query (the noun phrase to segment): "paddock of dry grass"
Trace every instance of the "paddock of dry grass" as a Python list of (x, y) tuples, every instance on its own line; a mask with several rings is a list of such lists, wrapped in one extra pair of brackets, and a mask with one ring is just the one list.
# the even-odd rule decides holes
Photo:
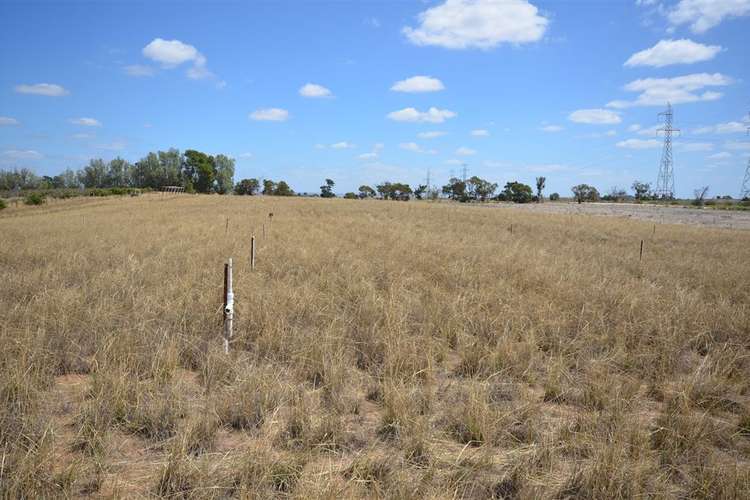
[[(148, 195), (135, 198), (80, 199), (0, 212), (0, 451), (0, 496), (248, 498), (566, 498), (746, 498), (750, 496), (750, 359), (750, 232), (654, 223), (601, 217), (492, 209), (443, 203), (245, 197)], [(229, 357), (222, 353), (220, 312), (224, 261), (234, 257), (235, 333)], [(250, 271), (249, 242), (254, 233), (258, 246), (256, 271)]]

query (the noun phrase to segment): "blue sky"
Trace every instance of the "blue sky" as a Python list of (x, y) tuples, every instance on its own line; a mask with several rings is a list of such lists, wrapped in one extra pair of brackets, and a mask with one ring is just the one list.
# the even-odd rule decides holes
[(748, 135), (750, 0), (657, 0), (585, 2), (506, 0), (452, 0), (420, 2), (74, 2), (52, 1), (0, 2), (0, 168), (31, 167), (43, 175), (82, 167), (90, 157), (138, 159), (153, 150), (177, 147), (231, 155), (237, 162), (235, 179), (261, 177), (287, 180), (296, 191), (317, 191), (325, 176), (335, 179), (337, 193), (386, 180), (421, 183), (429, 167), (435, 185), (462, 170), (501, 183), (516, 179), (531, 184), (538, 175), (547, 176), (548, 190), (567, 195), (572, 184), (587, 182), (606, 192), (613, 186), (629, 187), (634, 178), (655, 183), (662, 142), (653, 129), (667, 99), (672, 101), (681, 136), (675, 139), (675, 178), (678, 195), (689, 196), (697, 186), (711, 185), (711, 194), (737, 195), (750, 151)]

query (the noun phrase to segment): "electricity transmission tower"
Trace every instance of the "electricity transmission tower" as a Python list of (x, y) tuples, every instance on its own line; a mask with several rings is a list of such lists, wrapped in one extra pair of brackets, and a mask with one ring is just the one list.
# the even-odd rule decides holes
[(664, 116), (664, 126), (656, 132), (664, 132), (664, 142), (660, 166), (657, 181), (656, 188), (654, 193), (657, 198), (670, 199), (674, 198), (674, 176), (672, 146), (672, 136), (673, 132), (679, 132), (679, 129), (672, 128), (673, 114), (671, 103), (667, 103), (667, 111), (658, 114), (658, 116)]
[[(745, 175), (744, 177), (740, 194), (740, 200), (744, 200), (746, 198), (750, 198), (750, 157), (748, 160)], [(750, 135), (750, 126), (748, 126), (748, 132)]]
[(463, 163), (462, 166), (462, 180), (465, 184), (467, 177), (467, 167), (466, 163)]

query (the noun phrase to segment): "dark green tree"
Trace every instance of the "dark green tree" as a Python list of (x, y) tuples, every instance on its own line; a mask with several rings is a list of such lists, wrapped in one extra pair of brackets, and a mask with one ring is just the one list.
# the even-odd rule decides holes
[(332, 198), (336, 196), (333, 190), (335, 183), (332, 179), (327, 178), (324, 185), (320, 186), (321, 194), (320, 196), (323, 198)]
[(536, 178), (537, 200), (540, 203), (544, 202), (543, 201), (543, 191), (545, 187), (546, 183), (546, 177), (542, 176)]
[(186, 150), (184, 155), (183, 170), (184, 175), (187, 180), (191, 180), (195, 190), (200, 193), (208, 193), (212, 192), (216, 175), (216, 171), (212, 157), (202, 152), (194, 150)]
[(256, 195), (259, 189), (260, 185), (258, 179), (253, 178), (249, 179), (244, 179), (235, 185), (234, 190), (235, 194), (240, 195)]
[(635, 194), (635, 199), (639, 201), (647, 199), (650, 191), (651, 186), (649, 183), (645, 183), (637, 180), (636, 179), (631, 186)]
[(506, 184), (503, 190), (503, 195), (505, 200), (514, 202), (515, 203), (527, 203), (532, 201), (533, 197), (533, 192), (531, 186), (518, 182), (514, 181), (506, 183)]
[(294, 195), (294, 192), (286, 182), (282, 180), (283, 181), (279, 181), (275, 188), (274, 195), (279, 196), (290, 196)]
[(455, 201), (468, 201), (466, 189), (466, 183), (456, 177), (449, 179), (449, 183), (442, 187), (442, 192), (446, 195), (451, 199)]
[(578, 203), (589, 201), (598, 201), (600, 197), (598, 190), (594, 187), (590, 186), (586, 184), (580, 184), (570, 188), (573, 193), (574, 197)]
[(262, 195), (274, 195), (276, 190), (276, 183), (273, 181), (269, 179), (264, 179), (262, 183), (263, 185)]
[(376, 192), (373, 188), (367, 185), (361, 185), (359, 188), (359, 197), (362, 199), (368, 198), (375, 197), (377, 193)]

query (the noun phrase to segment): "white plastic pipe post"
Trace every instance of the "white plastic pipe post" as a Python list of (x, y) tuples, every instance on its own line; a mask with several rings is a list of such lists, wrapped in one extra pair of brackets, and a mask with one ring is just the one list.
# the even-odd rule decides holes
[(234, 305), (234, 297), (232, 285), (232, 259), (230, 258), (225, 269), (225, 279), (226, 291), (224, 309), (224, 325), (225, 329), (224, 334), (224, 350), (227, 355), (229, 351), (229, 343), (232, 337)]
[(255, 238), (253, 235), (251, 238), (251, 270), (255, 270)]

